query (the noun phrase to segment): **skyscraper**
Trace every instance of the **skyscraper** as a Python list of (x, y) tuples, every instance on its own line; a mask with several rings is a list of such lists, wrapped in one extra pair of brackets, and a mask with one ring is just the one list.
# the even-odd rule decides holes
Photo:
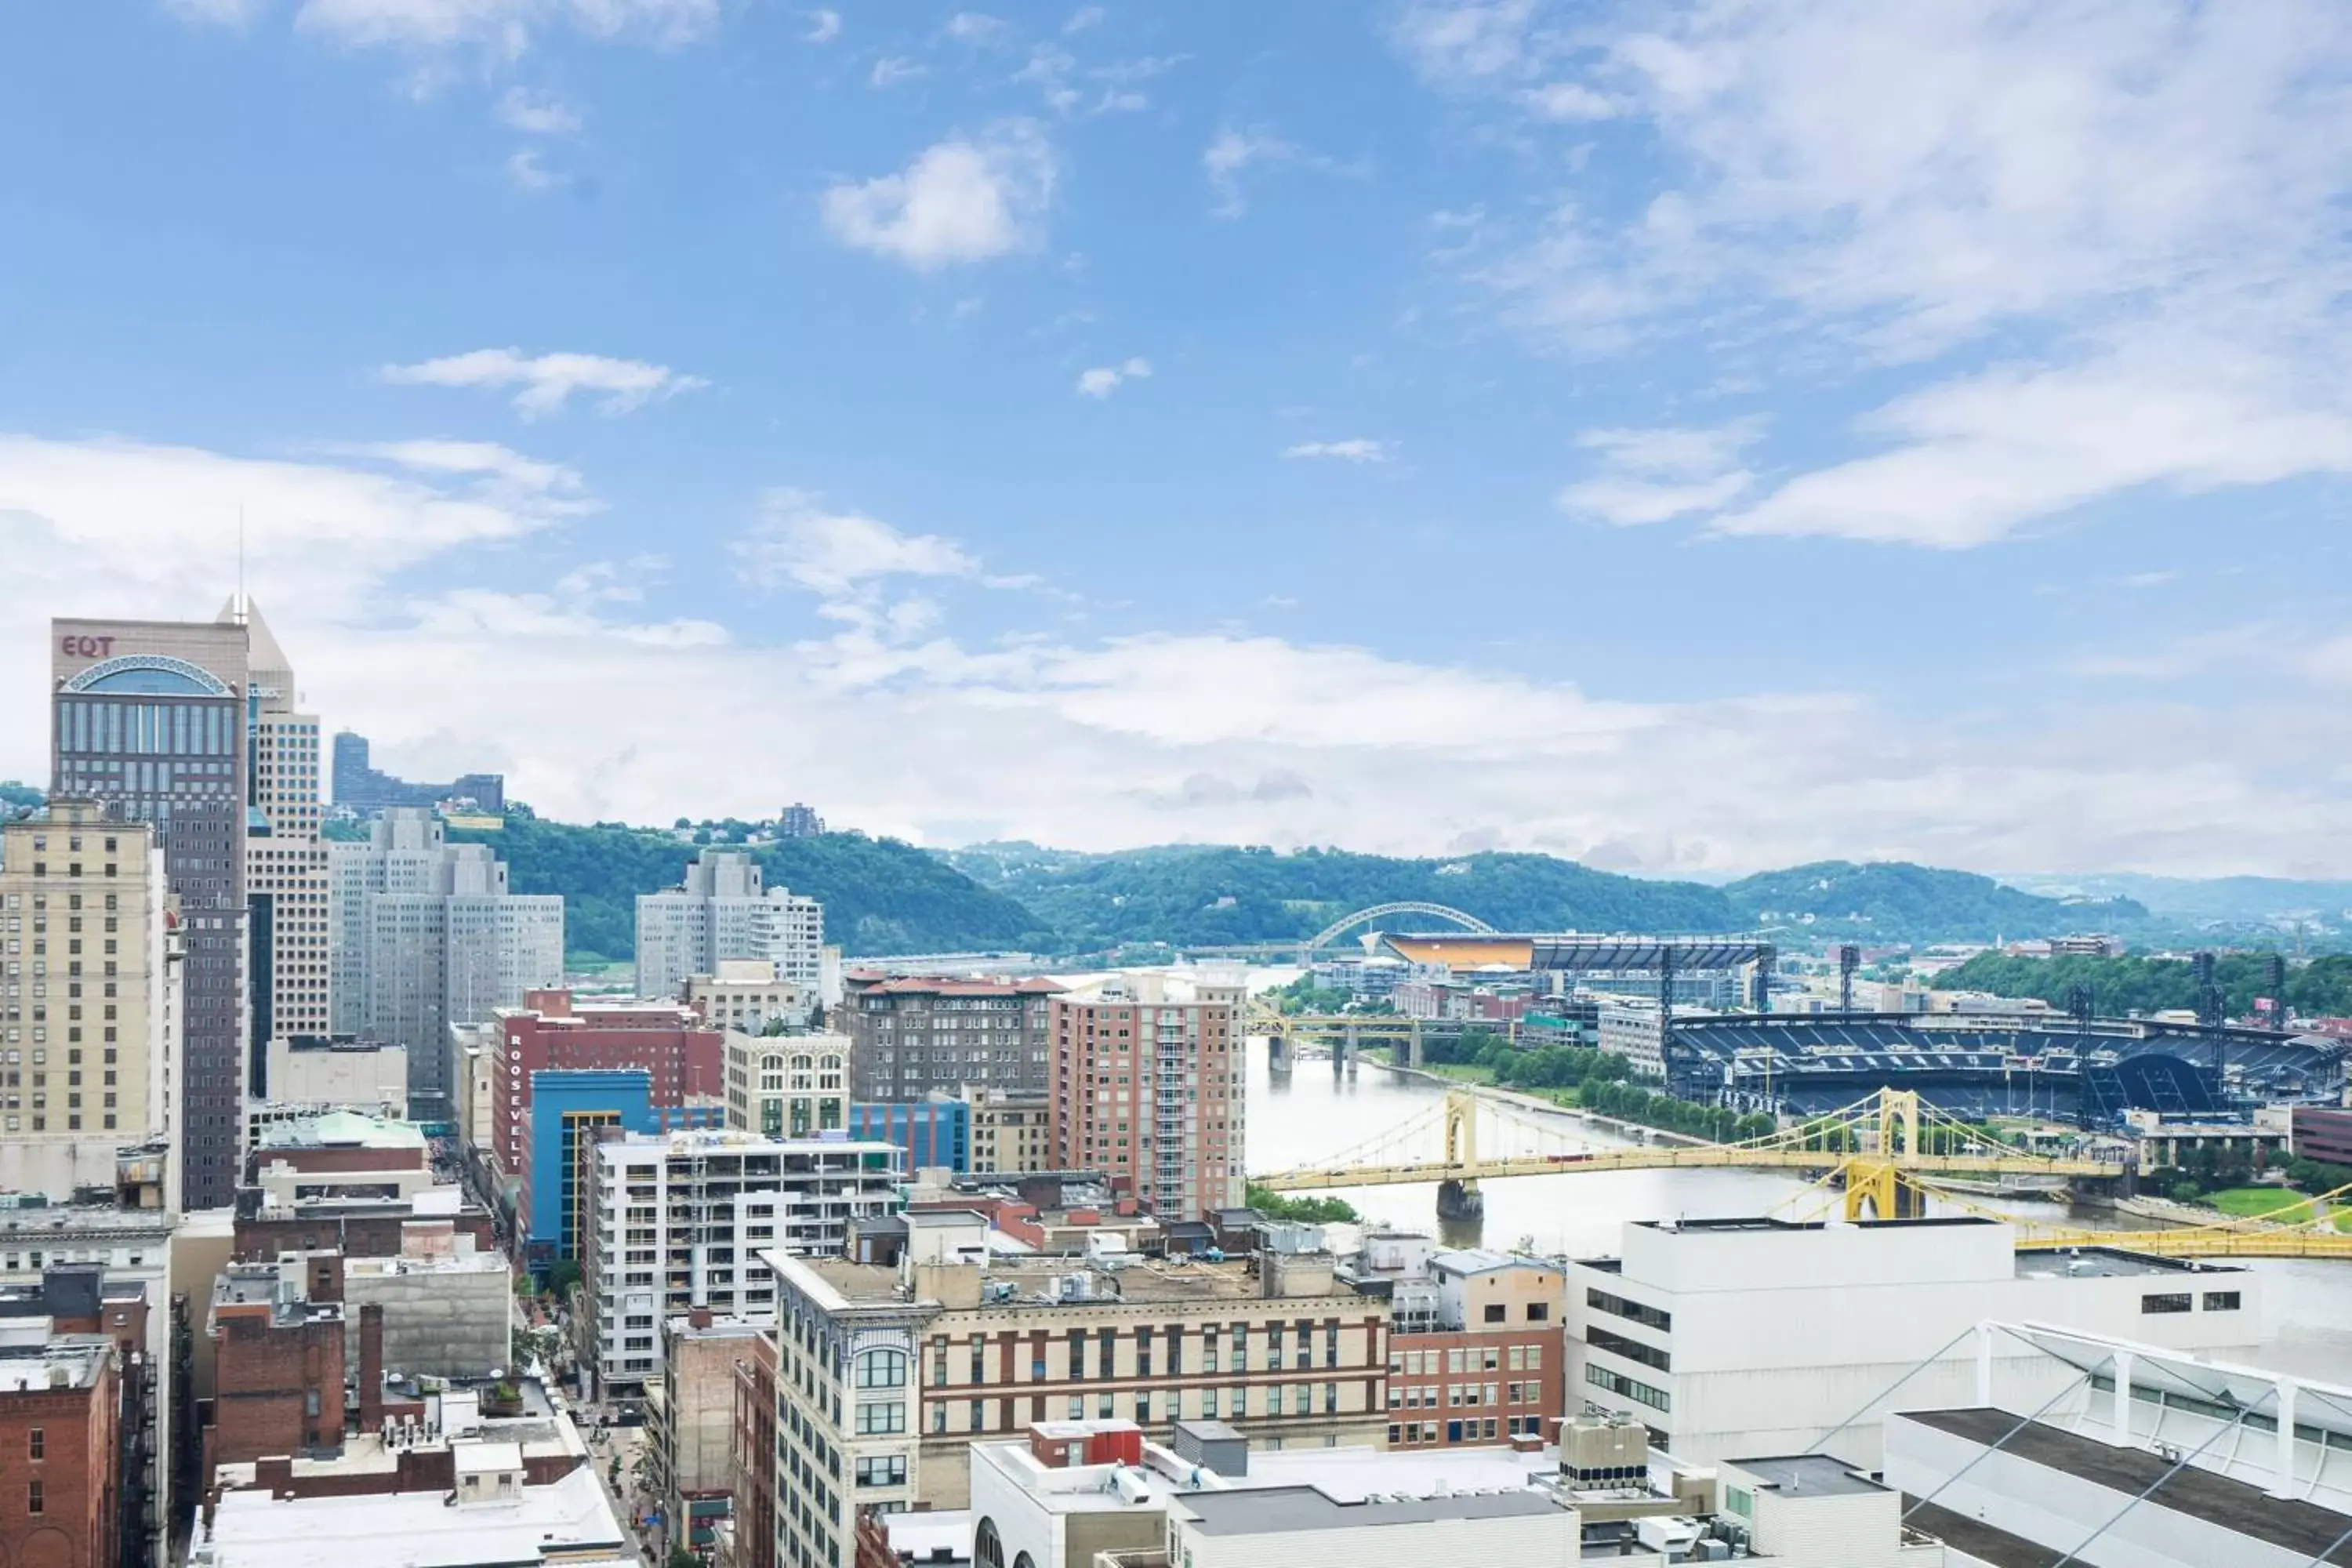
[(780, 889), (763, 889), (761, 868), (746, 850), (709, 847), (688, 868), (680, 888), (639, 897), (636, 903), (636, 992), (643, 998), (677, 997), (690, 976), (714, 973), (719, 960), (761, 959), (773, 962), (777, 977), (814, 989), (820, 985), (824, 949), (823, 910), (817, 900)]
[(448, 1116), (454, 1079), (451, 1026), (482, 1023), (498, 1008), (520, 1005), (526, 992), (560, 984), (563, 968), (563, 904), (558, 895), (521, 896), (508, 892), (507, 868), (485, 844), (446, 844), (444, 824), (428, 810), (395, 806), (372, 823), (370, 842), (329, 845), (331, 891), (329, 960), (334, 977), (334, 1029), (407, 1047), (411, 1113), (423, 1119)]
[(222, 611), (222, 620), (245, 626), (247, 641), (250, 799), (246, 844), (252, 984), (248, 1091), (258, 1099), (268, 1092), (263, 1079), (269, 1040), (326, 1035), (330, 1027), (327, 858), (320, 837), (320, 725), (316, 715), (298, 711), (291, 668), (257, 608), (240, 595)]
[(246, 1072), (247, 840), (249, 778), (247, 627), (235, 623), (114, 622), (63, 619), (52, 622), (52, 795), (101, 801), (124, 819), (152, 824), (162, 843), (167, 884), (179, 900), (185, 950), (180, 1127), (184, 1201), (189, 1207), (224, 1206), (233, 1201)]
[(1101, 1171), (1130, 1191), (1162, 1219), (1189, 1219), (1243, 1202), (1244, 1184), (1245, 1079), (1244, 1038), (1236, 1022), (1244, 993), (1238, 978), (1192, 979), (1142, 973), (1116, 975), (1050, 1003), (1055, 1051), (1054, 1123), (1062, 1169)]

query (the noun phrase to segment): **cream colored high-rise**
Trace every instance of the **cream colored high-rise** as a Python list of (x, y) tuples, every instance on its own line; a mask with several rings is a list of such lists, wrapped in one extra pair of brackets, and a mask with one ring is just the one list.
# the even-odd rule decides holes
[(0, 1188), (67, 1198), (79, 1186), (114, 1186), (117, 1150), (162, 1138), (175, 1144), (169, 1190), (176, 1205), (179, 1039), (177, 901), (168, 891), (163, 857), (149, 825), (111, 819), (96, 802), (59, 797), (40, 816), (0, 826)]
[[(298, 710), (296, 681), (289, 660), (251, 601), (239, 596), (225, 607), (218, 620), (246, 627), (250, 686), (250, 834), (247, 840), (247, 893), (256, 907), (268, 900), (268, 931), (257, 919), (251, 938), (257, 953), (267, 935), (267, 992), (257, 963), (251, 1059), (257, 1070), (266, 1063), (269, 1040), (329, 1035), (331, 1026), (328, 943), (330, 913), (328, 853), (320, 837), (321, 812), (321, 731), (318, 716)], [(257, 1098), (268, 1096), (268, 1087), (255, 1080), (247, 1087)]]

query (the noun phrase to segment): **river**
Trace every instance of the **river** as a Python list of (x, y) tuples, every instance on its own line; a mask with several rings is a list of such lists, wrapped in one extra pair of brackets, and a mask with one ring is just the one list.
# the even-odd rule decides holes
[[(1739, 1216), (1769, 1213), (1810, 1219), (1827, 1196), (1795, 1179), (1764, 1172), (1657, 1170), (1507, 1178), (1486, 1184), (1484, 1220), (1438, 1223), (1433, 1184), (1338, 1191), (1370, 1223), (1438, 1233), (1448, 1244), (1528, 1247), (1539, 1253), (1586, 1256), (1615, 1254), (1622, 1225), (1631, 1220)], [(1367, 1063), (1352, 1078), (1337, 1078), (1328, 1060), (1305, 1060), (1286, 1076), (1270, 1076), (1264, 1039), (1249, 1044), (1248, 1167), (1263, 1173), (1319, 1163), (1433, 1109), (1444, 1091), (1433, 1082)], [(2282, 1260), (2251, 1262), (2264, 1277), (2278, 1338), (2262, 1361), (2278, 1370), (2352, 1385), (2352, 1262)], [(2149, 1224), (2132, 1215), (2055, 1203), (2004, 1201), (1991, 1205), (2021, 1217), (2126, 1230)], [(1559, 1122), (1574, 1139), (1593, 1149), (1626, 1144), (1563, 1115)]]

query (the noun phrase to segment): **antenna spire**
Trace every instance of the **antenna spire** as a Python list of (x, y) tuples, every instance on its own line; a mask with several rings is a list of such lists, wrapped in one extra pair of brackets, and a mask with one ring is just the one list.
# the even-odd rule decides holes
[(240, 501), (237, 530), (236, 585), (233, 614), (234, 621), (239, 625), (248, 624), (249, 616), (249, 602), (247, 595), (246, 580), (246, 527), (244, 504)]

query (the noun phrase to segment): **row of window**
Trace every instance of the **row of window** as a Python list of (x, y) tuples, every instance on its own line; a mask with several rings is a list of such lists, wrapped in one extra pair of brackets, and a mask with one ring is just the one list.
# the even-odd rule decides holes
[(1586, 1381), (1592, 1385), (1664, 1412), (1671, 1411), (1671, 1397), (1667, 1392), (1604, 1368), (1594, 1363), (1587, 1362)]
[[(2143, 1314), (2189, 1313), (2196, 1308), (2195, 1297), (2189, 1292), (2143, 1294), (2140, 1309)], [(2207, 1291), (2202, 1294), (2202, 1309), (2208, 1311), (2232, 1311), (2242, 1310), (2242, 1292), (2233, 1291)]]
[(1419, 1350), (1391, 1351), (1388, 1368), (1392, 1374), (1420, 1375), (1481, 1371), (1541, 1371), (1545, 1362), (1542, 1345), (1513, 1345), (1506, 1347), (1475, 1346)]

